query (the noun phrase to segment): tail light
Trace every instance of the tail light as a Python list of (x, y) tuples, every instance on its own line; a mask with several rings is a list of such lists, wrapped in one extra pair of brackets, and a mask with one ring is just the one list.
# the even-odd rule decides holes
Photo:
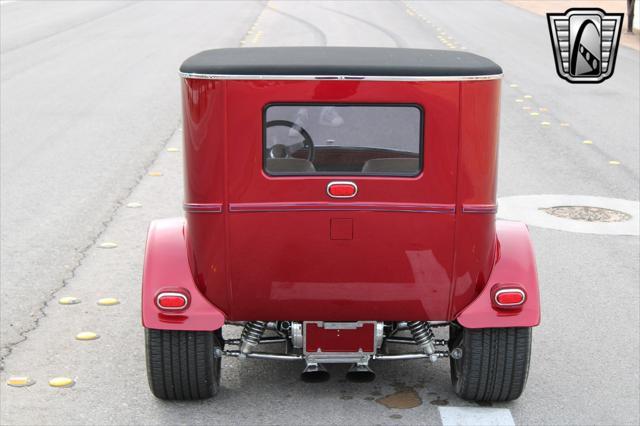
[(156, 304), (159, 309), (164, 310), (183, 310), (188, 306), (189, 300), (188, 296), (186, 294), (178, 292), (162, 292), (157, 295), (156, 300)]
[(327, 194), (334, 198), (351, 198), (356, 195), (358, 190), (356, 184), (352, 182), (335, 181), (331, 182), (327, 185)]
[(508, 284), (506, 285), (496, 285), (492, 290), (492, 303), (495, 308), (500, 309), (520, 309), (526, 300), (526, 292), (520, 286)]

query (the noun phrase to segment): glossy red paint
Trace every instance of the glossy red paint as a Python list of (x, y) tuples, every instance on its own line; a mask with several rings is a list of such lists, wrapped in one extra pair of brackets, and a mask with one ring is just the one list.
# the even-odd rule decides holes
[[(497, 248), (496, 263), (485, 287), (478, 297), (460, 313), (457, 319), (460, 324), (468, 328), (534, 327), (540, 323), (540, 302), (535, 259), (527, 228), (524, 224), (516, 222), (498, 221), (496, 225), (497, 237)], [(526, 301), (517, 309), (506, 309), (495, 306), (494, 301), (496, 290), (503, 288), (514, 288), (514, 284), (526, 292)]]
[[(434, 82), (213, 80), (183, 79), (183, 101), (185, 149), (185, 209), (188, 223), (187, 250), (194, 280), (205, 296), (227, 314), (228, 320), (323, 320), (327, 321), (388, 320), (452, 320), (484, 290), (496, 257), (495, 207), (500, 80)], [(424, 111), (424, 153), (422, 173), (415, 177), (347, 176), (267, 176), (262, 169), (262, 113), (265, 105), (278, 102), (385, 103), (419, 104)], [(358, 186), (357, 196), (345, 199), (327, 197), (327, 185), (334, 181), (349, 181)], [(342, 228), (334, 233), (331, 221), (349, 219), (351, 234)]]
[[(224, 313), (216, 307), (204, 297), (196, 286), (188, 263), (185, 236), (185, 221), (181, 218), (154, 220), (150, 226), (148, 234), (143, 275), (142, 296), (142, 318), (143, 326), (147, 328), (174, 330), (209, 331), (219, 329), (224, 323)], [(186, 308), (181, 310), (165, 310), (158, 307), (157, 297), (164, 292), (185, 294), (188, 298), (188, 304)]]

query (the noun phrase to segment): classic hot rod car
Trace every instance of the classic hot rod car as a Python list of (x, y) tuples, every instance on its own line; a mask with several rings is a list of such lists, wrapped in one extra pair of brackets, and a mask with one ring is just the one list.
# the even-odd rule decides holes
[[(325, 363), (350, 363), (349, 377), (357, 381), (374, 379), (370, 361), (449, 358), (454, 391), (462, 398), (479, 401), (507, 401), (521, 396), (528, 374), (532, 328), (541, 320), (535, 262), (527, 228), (521, 223), (496, 221), (496, 184), (501, 68), (486, 58), (458, 51), (340, 47), (282, 47), (208, 50), (187, 59), (180, 68), (184, 121), (185, 217), (152, 221), (147, 240), (142, 291), (142, 319), (146, 334), (147, 368), (152, 393), (162, 399), (199, 399), (213, 396), (219, 389), (222, 356), (302, 362), (304, 379), (326, 379)], [(222, 327), (242, 326), (240, 337), (224, 339)]]

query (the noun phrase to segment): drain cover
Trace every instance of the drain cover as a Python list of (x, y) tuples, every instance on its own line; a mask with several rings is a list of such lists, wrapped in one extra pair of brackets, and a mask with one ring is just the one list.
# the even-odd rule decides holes
[(632, 216), (624, 212), (616, 210), (599, 207), (587, 206), (555, 206), (553, 207), (539, 209), (549, 214), (558, 217), (568, 219), (591, 222), (622, 222), (630, 220)]

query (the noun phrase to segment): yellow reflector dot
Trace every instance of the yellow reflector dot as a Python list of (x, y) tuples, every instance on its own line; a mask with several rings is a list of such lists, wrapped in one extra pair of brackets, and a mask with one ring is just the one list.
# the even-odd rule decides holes
[(585, 140), (581, 143), (586, 144), (593, 144), (593, 141), (589, 140)]
[(80, 303), (82, 301), (78, 298), (70, 296), (66, 296), (59, 299), (59, 304), (66, 305), (71, 305)]
[(619, 165), (621, 164), (620, 161), (614, 160), (610, 160), (609, 163), (611, 165)]
[(524, 102), (524, 100), (520, 98), (517, 98), (515, 101), (515, 102), (520, 103)]
[(87, 331), (76, 334), (76, 339), (78, 340), (85, 341), (98, 339), (100, 337), (96, 333), (88, 331)]
[(539, 114), (539, 112), (534, 112), (536, 111), (532, 112), (529, 114), (532, 116), (538, 116)]
[(138, 202), (131, 202), (127, 204), (126, 203), (126, 207), (131, 208), (138, 208), (142, 207), (142, 204)]
[(98, 300), (97, 304), (103, 306), (109, 306), (116, 305), (120, 303), (118, 299), (114, 298), (102, 298)]
[(531, 99), (532, 97), (532, 95), (524, 95), (524, 98), (527, 99)]
[(104, 242), (99, 245), (100, 248), (107, 249), (112, 249), (117, 247), (118, 246), (116, 243), (112, 242)]
[(518, 84), (512, 83), (514, 84), (510, 84), (511, 89), (512, 88), (516, 88), (519, 87)]
[(167, 152), (179, 152), (179, 149), (174, 147), (169, 147), (168, 149), (167, 147)]
[(551, 123), (546, 121), (544, 121), (540, 123), (541, 125), (547, 127), (548, 125), (549, 127)]
[(162, 176), (162, 173), (161, 172), (153, 171), (151, 172), (149, 172), (148, 175), (153, 177), (157, 177)]
[(49, 380), (49, 385), (53, 387), (64, 388), (73, 386), (76, 382), (72, 379), (67, 377), (56, 377)]
[(6, 381), (7, 385), (14, 387), (26, 387), (35, 384), (35, 381), (29, 377), (25, 376), (15, 376), (11, 377)]

